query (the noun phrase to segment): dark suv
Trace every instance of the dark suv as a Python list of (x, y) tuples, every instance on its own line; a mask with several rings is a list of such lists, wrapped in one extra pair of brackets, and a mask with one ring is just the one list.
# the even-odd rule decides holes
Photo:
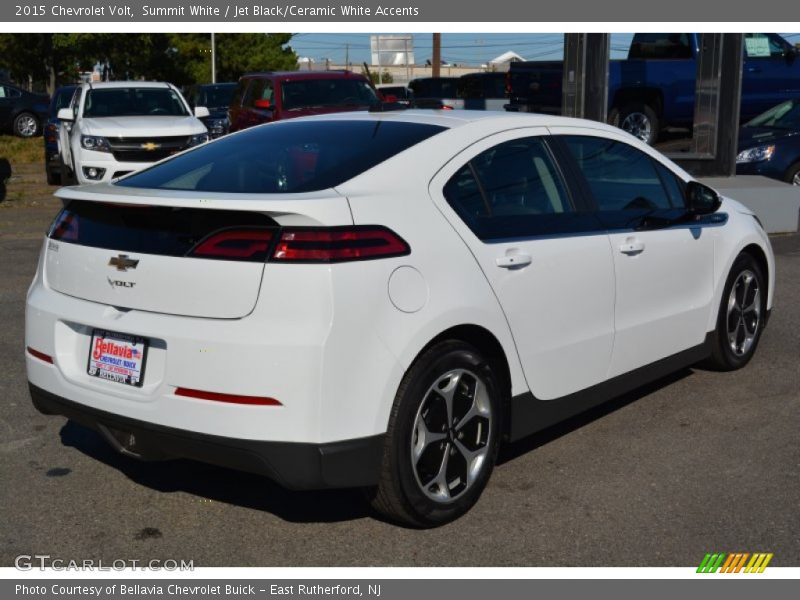
[(68, 107), (77, 86), (67, 85), (58, 88), (53, 95), (50, 105), (48, 119), (44, 128), (45, 167), (48, 185), (58, 185), (62, 184), (61, 175), (61, 164), (59, 130), (61, 121), (58, 117), (59, 109)]
[(245, 74), (240, 78), (228, 112), (231, 132), (268, 122), (303, 116), (339, 112), (365, 110), (380, 103), (380, 98), (374, 87), (366, 77), (347, 71), (268, 72)]

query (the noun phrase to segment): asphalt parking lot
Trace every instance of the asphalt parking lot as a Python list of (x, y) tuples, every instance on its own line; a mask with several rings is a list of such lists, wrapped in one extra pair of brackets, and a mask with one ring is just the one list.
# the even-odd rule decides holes
[(293, 494), (261, 478), (187, 461), (143, 463), (115, 454), (97, 434), (58, 417), (43, 417), (30, 406), (23, 358), (24, 296), (35, 266), (42, 233), (57, 209), (54, 203), (0, 210), (0, 512), (0, 566), (11, 566), (18, 554), (45, 554), (64, 559), (185, 559), (199, 566), (696, 566), (707, 551), (774, 552), (773, 566), (800, 566), (800, 364), (800, 235), (773, 239), (778, 262), (777, 305), (753, 362), (735, 374), (688, 370), (504, 450), (504, 456), (479, 504), (461, 520), (437, 530), (421, 531), (400, 528), (376, 519), (356, 490)]

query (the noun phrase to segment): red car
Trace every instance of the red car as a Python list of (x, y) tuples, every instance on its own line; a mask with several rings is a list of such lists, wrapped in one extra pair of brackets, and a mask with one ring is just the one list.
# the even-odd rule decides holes
[(360, 74), (343, 70), (339, 71), (272, 72), (248, 73), (240, 78), (229, 109), (230, 131), (235, 131), (268, 122), (303, 116), (337, 112), (365, 110), (381, 102), (381, 97), (369, 80)]

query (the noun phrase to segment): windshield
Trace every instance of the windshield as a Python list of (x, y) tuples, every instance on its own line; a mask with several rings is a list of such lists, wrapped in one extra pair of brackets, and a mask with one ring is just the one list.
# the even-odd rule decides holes
[(83, 113), (83, 117), (165, 116), (188, 116), (189, 114), (183, 102), (177, 92), (168, 88), (132, 88), (123, 88), (90, 89), (87, 94)]
[(782, 129), (800, 129), (800, 101), (790, 100), (778, 105), (756, 117), (749, 122), (745, 124), (745, 127), (764, 127)]
[(372, 87), (365, 80), (340, 78), (342, 79), (313, 79), (282, 82), (282, 98), (284, 110), (290, 110), (310, 107), (351, 105), (358, 106), (371, 106), (379, 103), (378, 97)]
[(229, 106), (234, 91), (236, 87), (236, 83), (230, 83), (204, 87), (199, 95), (198, 105), (215, 108), (216, 107), (225, 107)]
[(130, 187), (227, 193), (289, 193), (322, 190), (336, 186), (443, 130), (440, 126), (395, 121), (349, 120), (322, 121), (318, 120), (292, 119), (249, 129), (190, 151), (121, 180), (116, 185)]

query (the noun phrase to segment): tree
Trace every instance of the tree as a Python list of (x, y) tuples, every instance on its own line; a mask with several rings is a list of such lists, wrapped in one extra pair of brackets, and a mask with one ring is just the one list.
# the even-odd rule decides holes
[(34, 34), (0, 34), (0, 54), (4, 61), (4, 65), (11, 75), (11, 79), (26, 87), (28, 81), (46, 82), (47, 91), (51, 94), (56, 84), (56, 77), (60, 60), (55, 47), (58, 43), (53, 40), (58, 34), (46, 33)]
[[(216, 61), (217, 81), (236, 81), (244, 73), (250, 71), (297, 70), (297, 55), (288, 44), (293, 34), (281, 33), (262, 34), (258, 33), (219, 33), (215, 35), (216, 43)], [(177, 60), (187, 81), (198, 82), (209, 82), (211, 78), (210, 55), (210, 34), (173, 34), (171, 43), (175, 49)]]
[(388, 70), (384, 69), (381, 73), (379, 78), (378, 71), (367, 70), (362, 66), (361, 71), (363, 75), (368, 76), (374, 85), (381, 83), (385, 84), (394, 82), (393, 76)]
[[(179, 34), (155, 33), (131, 34), (105, 33), (67, 33), (23, 34), (0, 34), (0, 66), (8, 70), (13, 80), (25, 85), (31, 80), (52, 94), (58, 84), (76, 83), (80, 72), (91, 71), (96, 62), (109, 62), (115, 80), (140, 79), (167, 81), (179, 85), (210, 81), (210, 35), (193, 33)], [(235, 81), (245, 71), (266, 70), (293, 70), (297, 68), (297, 56), (288, 44), (293, 34), (232, 33), (216, 35), (217, 81)]]

